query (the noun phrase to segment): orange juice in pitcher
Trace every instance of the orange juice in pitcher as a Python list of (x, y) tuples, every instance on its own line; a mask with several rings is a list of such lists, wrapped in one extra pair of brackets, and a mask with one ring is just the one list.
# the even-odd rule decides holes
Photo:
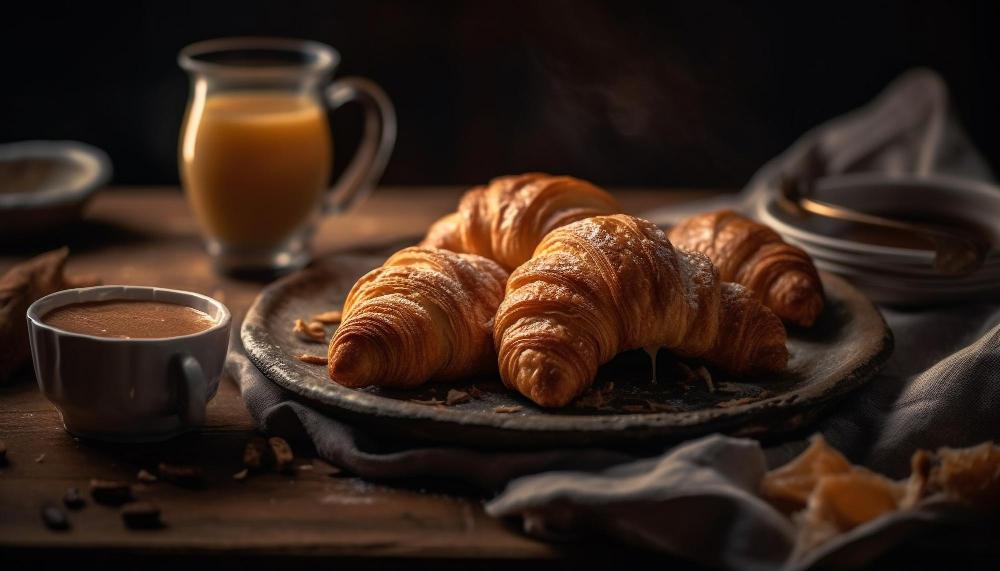
[[(179, 64), (191, 75), (191, 92), (179, 145), (181, 179), (216, 267), (225, 273), (292, 270), (308, 263), (308, 243), (320, 214), (342, 212), (368, 194), (382, 173), (395, 140), (395, 119), (391, 102), (375, 84), (361, 78), (344, 78), (326, 84), (340, 58), (333, 48), (316, 42), (273, 38), (235, 38), (205, 41), (187, 47), (179, 54)], [(366, 114), (364, 135), (358, 151), (336, 187), (326, 190), (332, 167), (332, 142), (326, 111), (352, 101), (361, 103)]]

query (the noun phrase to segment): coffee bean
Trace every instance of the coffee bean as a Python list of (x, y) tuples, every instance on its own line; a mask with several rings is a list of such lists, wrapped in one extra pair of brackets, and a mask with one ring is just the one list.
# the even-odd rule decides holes
[(96, 502), (102, 504), (107, 505), (118, 506), (131, 501), (134, 499), (130, 485), (124, 482), (110, 481), (93, 479), (90, 483), (90, 489), (91, 495)]
[(69, 487), (63, 497), (63, 502), (66, 507), (73, 510), (81, 509), (85, 505), (85, 501), (81, 495), (79, 489), (75, 487)]
[(196, 466), (177, 465), (165, 463), (160, 463), (157, 470), (160, 478), (167, 481), (182, 487), (193, 488), (197, 488), (204, 485), (204, 475), (202, 469)]
[(69, 529), (70, 525), (67, 515), (62, 509), (54, 505), (48, 504), (42, 507), (41, 516), (44, 523), (50, 530), (59, 531), (64, 531)]
[(283, 438), (277, 437), (273, 437), (267, 440), (275, 460), (275, 470), (279, 472), (288, 472), (291, 470), (294, 457), (291, 447)]
[(121, 515), (126, 526), (131, 529), (156, 529), (162, 527), (161, 512), (158, 506), (148, 501), (138, 501), (125, 505), (121, 510)]

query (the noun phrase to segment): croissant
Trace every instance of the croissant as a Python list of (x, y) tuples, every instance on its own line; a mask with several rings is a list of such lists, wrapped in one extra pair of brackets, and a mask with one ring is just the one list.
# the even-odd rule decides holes
[(566, 176), (554, 176), (538, 172), (496, 178), (487, 185), (470, 189), (460, 200), (458, 211), (444, 217), (433, 224), (421, 245), (480, 255), (494, 260), (509, 271), (528, 260), (543, 237), (556, 228), (587, 217), (621, 212), (621, 208), (615, 199), (605, 191), (585, 181)]
[(331, 340), (328, 351), (328, 373), (333, 381), (351, 388), (375, 385), (398, 387), (415, 387), (431, 379), (451, 380), (480, 372), (495, 370), (496, 356), (492, 341), (492, 319), (502, 299), (507, 272), (494, 262), (483, 257), (433, 248), (411, 247), (396, 252), (383, 265), (360, 278), (350, 291), (344, 304), (342, 322)]
[(823, 288), (817, 271), (811, 259), (804, 250), (786, 243), (770, 228), (727, 209), (693, 216), (682, 222), (670, 231), (669, 238), (677, 248), (693, 250), (706, 254), (718, 268), (721, 280), (735, 282), (748, 287), (761, 302), (788, 322), (807, 327), (813, 324), (824, 307)]
[(704, 254), (675, 250), (661, 230), (651, 223), (625, 214), (587, 218), (551, 232), (539, 245), (533, 258), (516, 269), (508, 279), (506, 296), (498, 310), (493, 328), (502, 382), (544, 407), (564, 406), (591, 385), (599, 367), (623, 350), (666, 347), (683, 356), (696, 357), (736, 374), (783, 370), (787, 362), (786, 335), (781, 321), (738, 284), (722, 284), (712, 264)]

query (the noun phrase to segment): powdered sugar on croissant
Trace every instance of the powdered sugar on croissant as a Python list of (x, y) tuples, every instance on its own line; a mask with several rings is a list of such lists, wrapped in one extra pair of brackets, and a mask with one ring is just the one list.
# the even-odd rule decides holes
[(488, 185), (471, 189), (461, 199), (457, 212), (447, 215), (432, 225), (422, 245), (481, 255), (494, 260), (509, 271), (529, 259), (542, 238), (554, 229), (587, 217), (620, 212), (621, 208), (610, 194), (588, 182), (568, 176), (554, 176), (539, 172), (495, 178)]
[(754, 295), (783, 319), (801, 326), (811, 326), (824, 306), (823, 288), (818, 273), (811, 259), (804, 250), (786, 243), (773, 229), (727, 209), (696, 215), (683, 221), (670, 231), (669, 238), (677, 247), (705, 253), (719, 269), (721, 279), (742, 284), (751, 290)]
[(329, 375), (335, 382), (348, 387), (378, 386), (413, 387), (431, 380), (451, 380), (495, 369), (496, 358), (491, 331), (494, 314), (503, 296), (507, 272), (487, 258), (434, 248), (411, 247), (401, 250), (392, 256), (380, 267), (362, 277), (350, 291), (343, 308), (343, 319), (329, 345), (328, 356)]
[(646, 347), (665, 347), (685, 356), (698, 357), (737, 374), (782, 370), (787, 362), (786, 336), (781, 321), (740, 286), (720, 283), (715, 268), (705, 255), (675, 250), (662, 232), (648, 221), (625, 215), (591, 217), (554, 230), (541, 241), (532, 257), (510, 275), (506, 295), (495, 318), (494, 335), (503, 382), (544, 407), (565, 406), (592, 384), (599, 366), (623, 351)]

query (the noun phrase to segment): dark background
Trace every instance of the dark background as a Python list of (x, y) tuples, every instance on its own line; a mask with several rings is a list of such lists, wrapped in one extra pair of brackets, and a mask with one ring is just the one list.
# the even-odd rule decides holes
[[(187, 94), (187, 79), (176, 65), (176, 51), (192, 41), (231, 35), (276, 35), (315, 39), (336, 46), (344, 58), (338, 75), (364, 75), (380, 83), (395, 101), (399, 118), (399, 142), (384, 179), (386, 184), (471, 184), (499, 174), (529, 170), (570, 173), (610, 186), (741, 186), (761, 163), (782, 150), (807, 128), (866, 102), (902, 71), (917, 65), (937, 69), (950, 84), (957, 114), (995, 168), (1000, 157), (1000, 94), (997, 2), (839, 2), (751, 3), (714, 0), (697, 2), (415, 2), (383, 0), (343, 2), (258, 2), (248, 1), (94, 2), (21, 2), (0, 12), (0, 142), (37, 138), (77, 139), (102, 147), (113, 157), (117, 184), (176, 184), (176, 141)], [(359, 111), (340, 112), (334, 124), (341, 168), (359, 129)]]

